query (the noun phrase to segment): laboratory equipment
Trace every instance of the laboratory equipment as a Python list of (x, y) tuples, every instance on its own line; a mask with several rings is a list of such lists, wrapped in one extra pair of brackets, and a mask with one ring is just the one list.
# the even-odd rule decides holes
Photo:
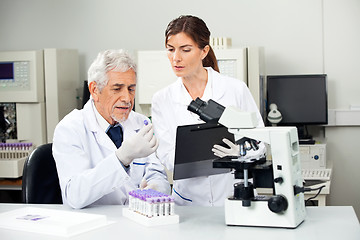
[(0, 177), (5, 178), (17, 178), (22, 176), (23, 172), (23, 167), (26, 160), (34, 148), (33, 147), (32, 143), (20, 142), (14, 142), (12, 143), (0, 143)]
[(300, 154), (301, 164), (303, 169), (321, 169), (330, 168), (332, 164), (328, 164), (326, 160), (326, 144), (307, 144), (305, 145), (300, 145)]
[[(76, 89), (79, 84), (79, 75), (78, 54), (77, 50), (69, 49), (46, 49), (42, 50), (5, 52), (0, 52), (0, 104), (6, 123), (3, 132), (1, 142), (21, 144), (22, 143), (31, 143), (36, 146), (52, 141), (54, 129), (59, 121), (68, 113), (77, 107)], [(0, 156), (0, 177), (12, 178), (16, 178), (22, 175), (24, 157), (4, 157), (7, 153), (2, 152)], [(2, 151), (13, 151), (13, 148), (8, 148)], [(4, 128), (3, 123), (1, 128)]]
[(199, 115), (200, 119), (204, 121), (205, 122), (217, 122), (221, 116), (225, 108), (221, 105), (216, 103), (216, 102), (211, 99), (210, 100), (206, 102), (201, 100), (200, 98), (197, 98), (189, 104), (188, 109), (190, 111)]
[(270, 110), (267, 116), (268, 121), (274, 126), (276, 126), (280, 121), (281, 123), (282, 117), (282, 116), (278, 109), (276, 104), (272, 103), (269, 108), (270, 108)]
[(152, 226), (172, 224), (179, 223), (179, 216), (175, 214), (175, 205), (173, 197), (163, 193), (157, 191), (152, 189), (137, 189), (129, 192), (129, 207), (123, 209), (123, 215), (128, 218), (132, 220), (142, 224), (146, 226)]
[(302, 175), (304, 180), (315, 180), (326, 181), (330, 181), (331, 179), (331, 175), (332, 169), (302, 169)]
[(4, 142), (2, 141), (5, 135), (5, 134), (7, 127), (7, 123), (4, 113), (4, 107), (2, 106), (0, 106), (0, 142)]
[(298, 129), (298, 134), (300, 143), (313, 143), (311, 136), (307, 135), (305, 128), (308, 125), (314, 125), (327, 124), (328, 120), (327, 82), (327, 74), (315, 74), (313, 75), (277, 75), (267, 76), (267, 99), (268, 107), (267, 112), (271, 112), (270, 109), (271, 104), (276, 104), (278, 110), (282, 115), (282, 120), (276, 125), (281, 126), (296, 126)]
[[(212, 161), (215, 168), (231, 168), (236, 170), (234, 175), (236, 179), (243, 179), (243, 181), (234, 185), (234, 195), (225, 200), (225, 220), (227, 225), (258, 226), (272, 227), (295, 228), (304, 221), (306, 214), (305, 210), (303, 180), (302, 181), (298, 137), (296, 127), (273, 127), (255, 128), (257, 124), (255, 113), (249, 113), (243, 112), (234, 107), (226, 107), (218, 122), (228, 128), (229, 132), (235, 135), (235, 142), (246, 146), (247, 141), (251, 147), (256, 149), (256, 144), (260, 141), (270, 145), (272, 156), (271, 162), (261, 158), (242, 160), (236, 157), (227, 157)], [(253, 189), (257, 187), (269, 187), (273, 188), (273, 195), (255, 195)], [(206, 109), (202, 109), (202, 114), (208, 115)], [(240, 151), (239, 155), (247, 155)], [(253, 177), (253, 183), (248, 180)]]
[(227, 49), (231, 47), (232, 45), (232, 39), (227, 37), (211, 37), (210, 40), (210, 46), (214, 49)]
[(302, 169), (302, 173), (304, 180), (313, 180), (330, 181), (331, 179), (332, 168), (331, 164), (327, 163), (326, 158), (326, 144), (310, 144), (306, 145), (300, 145), (300, 156)]
[(79, 73), (78, 54), (77, 50), (69, 49), (43, 49), (45, 50), (23, 51), (0, 52), (0, 103), (12, 103), (16, 105), (14, 115), (16, 115), (16, 135), (18, 141), (27, 141), (31, 142), (35, 145), (40, 145), (48, 142), (52, 142), (53, 132), (58, 122), (68, 113), (72, 110), (77, 107), (76, 90), (79, 86)]

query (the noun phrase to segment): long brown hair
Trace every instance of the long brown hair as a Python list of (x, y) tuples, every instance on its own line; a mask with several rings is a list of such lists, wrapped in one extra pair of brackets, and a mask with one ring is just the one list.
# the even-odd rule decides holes
[(165, 45), (167, 45), (168, 39), (171, 36), (183, 32), (189, 36), (198, 46), (201, 49), (205, 48), (206, 45), (209, 45), (210, 49), (207, 55), (202, 61), (204, 67), (211, 67), (219, 73), (219, 69), (214, 51), (209, 44), (210, 32), (203, 20), (197, 17), (189, 15), (183, 15), (171, 21), (168, 25), (165, 32)]

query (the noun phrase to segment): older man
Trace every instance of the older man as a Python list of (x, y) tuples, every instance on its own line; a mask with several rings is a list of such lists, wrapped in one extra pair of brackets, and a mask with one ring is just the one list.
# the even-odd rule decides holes
[(82, 110), (75, 110), (68, 114), (57, 126), (54, 133), (53, 146), (53, 153), (56, 163), (64, 203), (74, 208), (82, 208), (92, 204), (126, 204), (128, 199), (128, 192), (136, 188), (152, 188), (165, 193), (170, 193), (170, 187), (163, 167), (159, 162), (154, 153), (158, 146), (158, 142), (153, 133), (153, 129), (149, 119), (142, 115), (133, 111), (136, 83), (136, 65), (127, 53), (122, 50), (108, 50), (100, 53), (90, 67), (88, 73), (89, 90), (91, 97)]

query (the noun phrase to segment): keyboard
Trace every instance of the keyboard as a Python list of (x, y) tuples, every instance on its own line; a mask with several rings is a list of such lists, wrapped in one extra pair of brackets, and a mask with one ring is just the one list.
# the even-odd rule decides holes
[(332, 169), (302, 169), (302, 175), (304, 180), (318, 180), (329, 181), (331, 177), (331, 173)]

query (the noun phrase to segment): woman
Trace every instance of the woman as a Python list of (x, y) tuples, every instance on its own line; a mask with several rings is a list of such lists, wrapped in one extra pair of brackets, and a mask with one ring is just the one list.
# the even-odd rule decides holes
[[(170, 22), (165, 32), (165, 43), (169, 60), (178, 80), (155, 94), (152, 101), (152, 117), (155, 133), (159, 141), (159, 147), (156, 154), (169, 171), (173, 171), (175, 148), (176, 132), (177, 126), (204, 123), (199, 116), (187, 110), (189, 103), (198, 97), (205, 101), (211, 99), (226, 107), (231, 105), (239, 108), (244, 111), (256, 112), (258, 119), (258, 127), (263, 127), (264, 125), (254, 100), (246, 85), (240, 80), (220, 75), (215, 55), (209, 44), (210, 32), (203, 20), (194, 16), (182, 16)], [(234, 176), (230, 173), (174, 181), (173, 193), (176, 204), (182, 205), (222, 206), (225, 198), (232, 195), (233, 191)], [(263, 154), (265, 149), (263, 145), (256, 154)], [(230, 144), (230, 148), (236, 147)]]

